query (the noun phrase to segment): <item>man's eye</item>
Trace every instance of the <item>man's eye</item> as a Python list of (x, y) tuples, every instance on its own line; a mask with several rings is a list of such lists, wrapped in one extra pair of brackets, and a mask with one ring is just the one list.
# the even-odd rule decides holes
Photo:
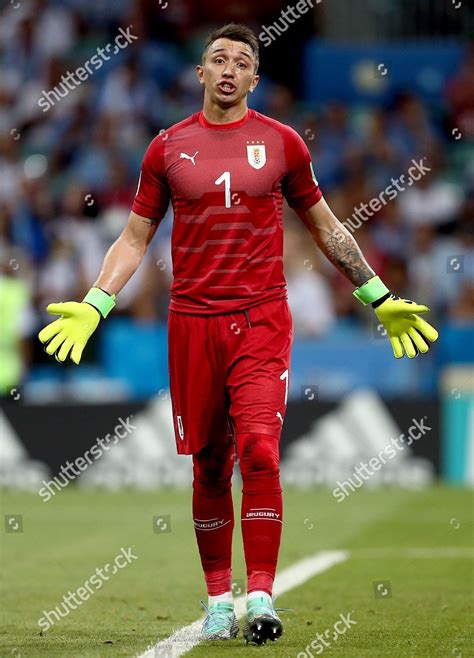
[(239, 63), (239, 66), (242, 68), (246, 69), (247, 67), (248, 66), (244, 63)]

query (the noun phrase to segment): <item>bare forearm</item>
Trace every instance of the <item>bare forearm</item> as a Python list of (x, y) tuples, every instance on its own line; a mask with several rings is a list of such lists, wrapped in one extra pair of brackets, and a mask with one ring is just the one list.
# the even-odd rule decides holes
[(375, 273), (368, 264), (353, 236), (335, 216), (322, 198), (315, 206), (300, 215), (310, 231), (314, 240), (326, 257), (357, 287), (369, 280)]
[(118, 239), (112, 245), (106, 255), (99, 276), (94, 285), (104, 290), (110, 294), (118, 294), (138, 268), (147, 249), (157, 229), (158, 222), (138, 215), (132, 211), (126, 227)]
[(357, 288), (375, 275), (374, 271), (370, 268), (353, 236), (341, 224), (341, 228), (336, 230), (327, 236), (323, 234), (318, 240), (318, 244), (320, 248), (326, 256)]
[(104, 290), (110, 294), (118, 294), (138, 268), (144, 255), (144, 251), (128, 244), (122, 236), (112, 244), (104, 259), (100, 273), (94, 285)]

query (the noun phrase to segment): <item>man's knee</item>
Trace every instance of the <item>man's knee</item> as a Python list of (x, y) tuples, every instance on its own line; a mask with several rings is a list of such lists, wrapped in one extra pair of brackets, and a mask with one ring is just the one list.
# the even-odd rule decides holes
[(198, 452), (193, 455), (193, 485), (194, 489), (208, 495), (221, 495), (230, 489), (234, 462), (233, 446), (228, 448), (228, 450), (216, 450), (209, 446)]
[(249, 477), (258, 476), (279, 476), (279, 441), (277, 437), (263, 434), (250, 433), (248, 434), (242, 434), (237, 437), (238, 453), (241, 472), (243, 480)]

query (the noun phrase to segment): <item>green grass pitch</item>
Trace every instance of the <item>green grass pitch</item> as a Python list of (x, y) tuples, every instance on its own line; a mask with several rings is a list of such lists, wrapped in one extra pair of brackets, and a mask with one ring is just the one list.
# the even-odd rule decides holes
[[(0, 656), (64, 658), (133, 656), (201, 616), (200, 599), (206, 599), (191, 519), (191, 491), (124, 492), (82, 492), (70, 486), (45, 504), (38, 495), (2, 492), (1, 607)], [(276, 605), (293, 611), (281, 613), (285, 631), (280, 641), (261, 647), (245, 646), (241, 638), (227, 643), (205, 643), (194, 648), (188, 656), (241, 656), (258, 655), (300, 658), (319, 654), (311, 644), (318, 634), (332, 628), (342, 612), (358, 622), (324, 649), (323, 655), (345, 657), (427, 658), (433, 656), (467, 658), (473, 655), (473, 498), (468, 490), (437, 487), (423, 491), (359, 490), (339, 504), (328, 490), (285, 491), (284, 522), (279, 569), (322, 550), (348, 549), (349, 559), (281, 596)], [(74, 591), (100, 567), (113, 560), (122, 547), (132, 547), (137, 559), (114, 575), (97, 592), (41, 636), (37, 623), (44, 609), (54, 608), (68, 591)], [(245, 575), (239, 523), (240, 490), (235, 485), (236, 523), (234, 534), (234, 579), (238, 585)], [(153, 516), (170, 515), (171, 532), (153, 532)], [(22, 515), (22, 532), (11, 532), (18, 524), (4, 525), (5, 515)], [(380, 598), (375, 597), (378, 581), (383, 583)]]

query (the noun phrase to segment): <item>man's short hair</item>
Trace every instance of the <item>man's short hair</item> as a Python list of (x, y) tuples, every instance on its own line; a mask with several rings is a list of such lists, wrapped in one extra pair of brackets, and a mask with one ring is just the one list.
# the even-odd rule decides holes
[(253, 31), (243, 24), (230, 23), (214, 30), (209, 36), (206, 43), (203, 54), (203, 62), (210, 46), (217, 40), (222, 38), (245, 43), (249, 46), (255, 59), (255, 74), (257, 73), (259, 66), (259, 43), (257, 37)]

